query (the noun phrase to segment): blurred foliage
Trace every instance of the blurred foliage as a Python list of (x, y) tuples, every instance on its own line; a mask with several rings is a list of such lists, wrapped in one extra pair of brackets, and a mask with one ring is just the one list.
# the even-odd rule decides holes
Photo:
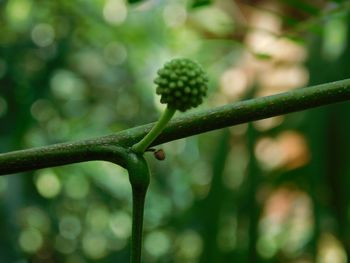
[[(299, 87), (342, 79), (350, 77), (349, 14), (349, 1), (303, 1), (297, 0), (251, 1), (125, 1), (121, 0), (67, 1), (1, 0), (0, 5), (0, 152), (100, 136), (156, 120), (161, 107), (152, 83), (156, 70), (166, 61), (174, 57), (188, 57), (201, 63), (211, 77), (209, 98), (202, 108), (208, 108), (242, 99), (271, 94)], [(167, 160), (161, 163), (149, 156), (153, 177), (146, 205), (144, 251), (144, 262), (347, 262), (350, 255), (349, 203), (350, 171), (349, 161), (350, 107), (346, 103), (256, 122), (164, 144)], [(39, 262), (48, 263), (128, 262), (131, 224), (131, 192), (126, 172), (121, 168), (105, 162), (91, 162), (8, 176), (0, 178), (0, 261), (11, 263)], [(199, 8), (191, 8), (197, 2), (206, 3)], [(134, 6), (127, 2), (140, 2)]]
[(210, 0), (193, 0), (192, 5), (192, 7), (196, 8), (197, 7), (205, 6), (210, 4), (213, 2)]
[(144, 1), (142, 0), (128, 0), (127, 2), (130, 4), (138, 3)]

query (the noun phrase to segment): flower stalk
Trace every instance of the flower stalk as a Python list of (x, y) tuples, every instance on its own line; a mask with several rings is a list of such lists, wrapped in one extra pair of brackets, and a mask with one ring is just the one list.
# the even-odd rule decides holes
[(134, 145), (132, 146), (132, 150), (136, 153), (142, 153), (146, 151), (146, 150), (149, 146), (154, 140), (154, 139), (158, 137), (161, 132), (163, 131), (167, 124), (174, 115), (176, 111), (176, 109), (167, 107), (156, 124), (155, 124), (147, 135), (140, 141)]

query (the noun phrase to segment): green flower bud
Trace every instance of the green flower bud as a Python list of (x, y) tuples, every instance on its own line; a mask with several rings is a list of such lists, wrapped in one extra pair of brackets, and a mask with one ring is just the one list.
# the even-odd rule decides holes
[(202, 103), (203, 97), (205, 97), (208, 89), (208, 78), (200, 65), (188, 59), (183, 58), (181, 59), (175, 59), (165, 64), (164, 68), (158, 71), (158, 76), (154, 81), (157, 86), (156, 93), (161, 96), (160, 102), (168, 105), (169, 107), (177, 110), (184, 111), (197, 106)]
[[(144, 153), (150, 145), (159, 135), (176, 112), (176, 110), (185, 111), (202, 103), (203, 99), (206, 95), (208, 87), (207, 85), (208, 79), (200, 65), (188, 59), (175, 59), (165, 64), (166, 65), (161, 69), (157, 71), (158, 75), (153, 82), (157, 85), (156, 92), (157, 94), (161, 95), (160, 102), (168, 105), (158, 121), (152, 128), (148, 134), (140, 141), (132, 146), (132, 150), (136, 153)], [(162, 156), (158, 156), (157, 159), (162, 159)]]

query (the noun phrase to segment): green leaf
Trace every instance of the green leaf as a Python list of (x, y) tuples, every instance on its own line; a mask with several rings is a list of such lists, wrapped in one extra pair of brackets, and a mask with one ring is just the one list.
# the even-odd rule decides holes
[(289, 6), (294, 8), (307, 14), (315, 16), (319, 14), (320, 13), (320, 9), (317, 7), (306, 2), (307, 1), (299, 0), (282, 0), (282, 2)]
[(128, 1), (129, 4), (133, 4), (138, 3), (143, 1), (145, 0), (128, 0)]
[(200, 7), (208, 5), (209, 5), (213, 2), (210, 0), (193, 0), (191, 7), (194, 8)]

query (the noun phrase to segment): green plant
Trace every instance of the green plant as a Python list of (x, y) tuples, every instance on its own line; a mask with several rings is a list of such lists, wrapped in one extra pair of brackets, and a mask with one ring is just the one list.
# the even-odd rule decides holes
[(133, 194), (133, 220), (132, 243), (131, 262), (141, 262), (143, 216), (145, 197), (149, 183), (149, 177), (148, 168), (143, 158), (140, 157), (148, 147), (157, 137), (162, 131), (173, 116), (177, 110), (185, 111), (202, 103), (202, 99), (206, 95), (207, 89), (207, 83), (208, 79), (200, 66), (196, 63), (188, 59), (175, 59), (165, 64), (164, 68), (158, 70), (158, 76), (154, 81), (157, 85), (157, 94), (161, 96), (161, 102), (168, 105), (159, 120), (146, 135), (145, 137), (131, 147), (132, 157), (127, 159), (132, 161), (128, 168)]
[[(103, 160), (112, 162), (123, 167), (128, 170), (133, 192), (133, 212), (132, 249), (131, 262), (141, 262), (141, 254), (142, 228), (144, 203), (149, 181), (149, 169), (143, 155), (143, 150), (135, 149), (135, 145), (149, 134), (155, 124), (149, 124), (104, 137), (71, 143), (65, 143), (42, 147), (0, 154), (0, 176), (12, 173), (93, 160)], [(350, 99), (350, 79), (295, 90), (280, 94), (235, 103), (216, 108), (185, 115), (170, 122), (164, 130), (151, 138), (140, 149), (145, 149), (149, 146), (156, 145), (197, 134), (251, 121), (334, 103)], [(180, 110), (195, 105), (196, 103), (182, 104)]]
[(140, 153), (144, 152), (153, 141), (160, 134), (177, 110), (179, 110), (183, 112), (191, 108), (196, 107), (201, 104), (203, 99), (206, 95), (208, 87), (207, 86), (208, 78), (200, 65), (188, 59), (182, 58), (184, 59), (175, 59), (165, 64), (164, 68), (160, 69), (158, 72), (158, 76), (154, 82), (158, 85), (156, 90), (157, 94), (161, 96), (161, 103), (168, 105), (157, 123), (153, 127), (149, 133), (139, 142), (135, 144), (132, 148), (134, 152)]

